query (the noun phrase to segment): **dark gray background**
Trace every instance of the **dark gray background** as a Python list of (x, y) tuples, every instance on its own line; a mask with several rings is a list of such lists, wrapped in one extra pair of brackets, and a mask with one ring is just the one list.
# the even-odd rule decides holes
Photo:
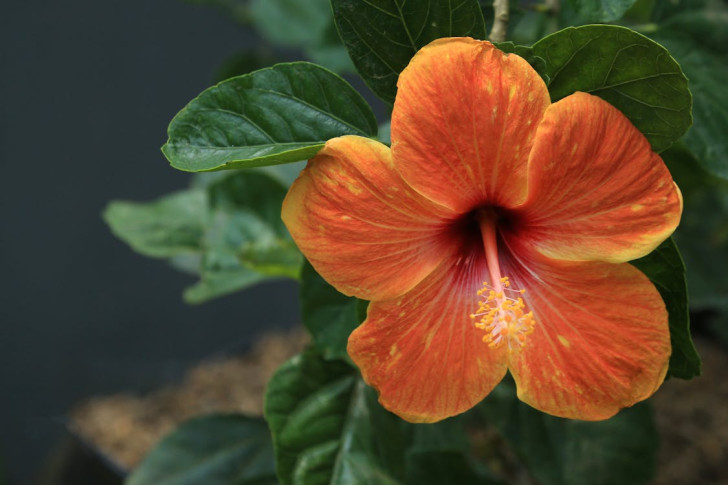
[(171, 169), (160, 152), (168, 122), (183, 105), (211, 83), (214, 70), (228, 56), (256, 40), (212, 8), (190, 5), (177, 0), (76, 1), (4, 2), (0, 22), (0, 158), (2, 165), (0, 180), (0, 269), (3, 283), (0, 300), (0, 453), (13, 484), (29, 479), (62, 433), (65, 413), (73, 403), (87, 396), (126, 390), (142, 392), (181, 375), (188, 363), (213, 354), (247, 346), (264, 330), (289, 326), (299, 319), (294, 283), (269, 284), (197, 307), (184, 305), (180, 291), (193, 280), (157, 261), (138, 256), (111, 235), (99, 216), (109, 199), (149, 200), (188, 184), (189, 176)]

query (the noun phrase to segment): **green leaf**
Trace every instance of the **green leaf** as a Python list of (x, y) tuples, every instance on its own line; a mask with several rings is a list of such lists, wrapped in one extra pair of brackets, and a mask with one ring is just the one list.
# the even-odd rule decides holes
[(621, 18), (632, 6), (636, 0), (571, 0), (574, 5), (576, 12), (587, 22), (612, 22)]
[(151, 257), (167, 259), (177, 268), (200, 275), (200, 282), (187, 289), (183, 295), (189, 303), (198, 303), (239, 290), (268, 278), (279, 277), (298, 278), (302, 257), (280, 219), (281, 204), (286, 192), (286, 186), (260, 171), (247, 170), (219, 175), (186, 191), (176, 193), (147, 204), (115, 201), (111, 203), (103, 215), (114, 233), (138, 252)]
[(264, 276), (242, 267), (234, 257), (225, 258), (212, 253), (203, 259), (200, 270), (200, 280), (184, 290), (183, 295), (185, 302), (192, 304), (198, 304), (242, 290), (265, 280)]
[[(463, 454), (469, 444), (461, 422), (455, 419), (432, 425), (416, 425), (405, 422), (383, 409), (377, 402), (376, 393), (359, 379), (354, 369), (344, 363), (325, 360), (309, 349), (283, 365), (270, 381), (266, 395), (265, 414), (272, 431), (276, 452), (278, 477), (281, 484), (312, 485), (316, 484), (345, 485), (369, 484), (388, 485), (439, 485), (443, 483), (434, 472), (452, 471), (468, 464)], [(491, 483), (474, 471), (459, 469), (459, 475), (473, 480), (456, 483), (463, 485)], [(426, 460), (434, 474), (423, 479), (421, 467)]]
[(484, 19), (477, 0), (420, 0), (416, 1), (396, 0), (331, 0), (336, 26), (354, 64), (363, 79), (376, 95), (390, 104), (394, 101), (399, 73), (405, 68), (417, 50), (438, 38), (454, 36), (467, 36), (484, 39), (486, 35)]
[(139, 253), (150, 257), (167, 258), (183, 254), (197, 253), (201, 249), (208, 212), (207, 197), (203, 190), (188, 190), (171, 194), (151, 203), (139, 203), (123, 201), (112, 201), (104, 211), (103, 218), (110, 227), (115, 236), (123, 240)]
[(312, 336), (314, 344), (319, 352), (327, 359), (348, 359), (346, 348), (349, 335), (361, 322), (358, 313), (358, 300), (353, 297), (348, 297), (340, 293), (323, 279), (306, 260), (301, 272), (300, 295), (302, 319), (305, 326)]
[(362, 97), (343, 79), (322, 67), (303, 62), (278, 65), (225, 81), (204, 91), (177, 114), (170, 124), (168, 131), (169, 140), (163, 147), (164, 154), (175, 168), (192, 172), (271, 165), (294, 162), (312, 157), (328, 139), (348, 134), (372, 137), (376, 135), (376, 120), (371, 110)]
[(125, 482), (125, 485), (276, 485), (273, 447), (266, 423), (262, 419), (236, 415), (210, 415), (187, 421), (161, 440)]
[(242, 289), (266, 278), (279, 277), (298, 278), (302, 257), (283, 224), (280, 215), (282, 201), (286, 193), (286, 186), (259, 171), (240, 171), (213, 182), (207, 187), (211, 212), (206, 231), (200, 283), (185, 291), (185, 299), (191, 303), (198, 303)]
[(344, 363), (322, 361), (310, 350), (290, 360), (280, 368), (268, 384), (265, 401), (265, 416), (272, 431), (276, 454), (277, 472), (281, 485), (330, 483), (330, 479), (341, 442), (342, 431), (356, 381), (352, 368)]
[(725, 79), (728, 79), (728, 55), (721, 58), (700, 47), (685, 36), (673, 35), (664, 32), (654, 37), (666, 45), (679, 61), (686, 74), (689, 78), (694, 101), (693, 113), (695, 122), (684, 138), (686, 145), (696, 157), (705, 170), (728, 181), (728, 139), (725, 135), (728, 128), (728, 100), (724, 93)]
[(570, 27), (548, 36), (533, 45), (533, 53), (546, 61), (546, 74), (550, 77), (549, 90), (552, 100), (556, 101), (577, 91), (587, 92), (601, 97), (622, 111), (647, 138), (655, 151), (661, 152), (682, 136), (692, 123), (691, 111), (692, 101), (686, 78), (679, 66), (664, 47), (645, 37), (624, 27), (601, 25), (590, 25), (582, 27)]
[(645, 403), (640, 403), (621, 412), (609, 420), (598, 422), (587, 422), (554, 417), (540, 412), (517, 400), (513, 382), (509, 380), (499, 385), (477, 408), (489, 423), (495, 426), (503, 437), (520, 457), (533, 476), (543, 485), (629, 485), (648, 484), (654, 474), (658, 442), (658, 437), (650, 407)]
[(675, 377), (689, 379), (701, 374), (701, 360), (692, 340), (690, 329), (690, 324), (685, 266), (677, 246), (671, 238), (664, 242), (650, 254), (631, 263), (648, 276), (660, 293), (666, 305), (669, 317), (669, 322), (672, 350), (669, 364), (668, 377)]

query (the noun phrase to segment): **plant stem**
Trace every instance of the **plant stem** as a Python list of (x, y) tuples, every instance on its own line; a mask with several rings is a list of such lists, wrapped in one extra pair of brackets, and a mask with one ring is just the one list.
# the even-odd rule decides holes
[(509, 4), (508, 0), (494, 0), (493, 4), (494, 12), (494, 23), (489, 36), (489, 40), (492, 42), (504, 42), (506, 39), (509, 17)]

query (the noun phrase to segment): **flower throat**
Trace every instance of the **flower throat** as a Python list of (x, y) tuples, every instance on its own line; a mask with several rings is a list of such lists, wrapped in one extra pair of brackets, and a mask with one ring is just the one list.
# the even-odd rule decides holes
[(509, 350), (521, 349), (525, 344), (526, 336), (533, 332), (535, 321), (532, 312), (525, 313), (525, 304), (521, 295), (526, 294), (524, 289), (511, 289), (509, 278), (501, 275), (498, 254), (496, 228), (496, 217), (492, 211), (478, 213), (478, 221), (482, 236), (488, 270), (491, 283), (484, 281), (483, 286), (477, 293), (479, 298), (477, 311), (469, 316), (475, 321), (475, 327), (487, 331), (482, 340), (494, 349), (506, 344)]

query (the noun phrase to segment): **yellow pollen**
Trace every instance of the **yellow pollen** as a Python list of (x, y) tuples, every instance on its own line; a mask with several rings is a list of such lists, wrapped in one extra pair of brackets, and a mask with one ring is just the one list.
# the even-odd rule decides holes
[(520, 350), (525, 344), (527, 335), (533, 332), (535, 320), (532, 312), (524, 313), (525, 303), (521, 295), (525, 294), (525, 290), (510, 289), (510, 282), (506, 276), (500, 279), (499, 290), (495, 291), (487, 282), (483, 282), (483, 287), (476, 293), (480, 298), (476, 312), (470, 315), (476, 328), (487, 331), (482, 340), (492, 348), (498, 348), (505, 344), (508, 346), (508, 350)]

